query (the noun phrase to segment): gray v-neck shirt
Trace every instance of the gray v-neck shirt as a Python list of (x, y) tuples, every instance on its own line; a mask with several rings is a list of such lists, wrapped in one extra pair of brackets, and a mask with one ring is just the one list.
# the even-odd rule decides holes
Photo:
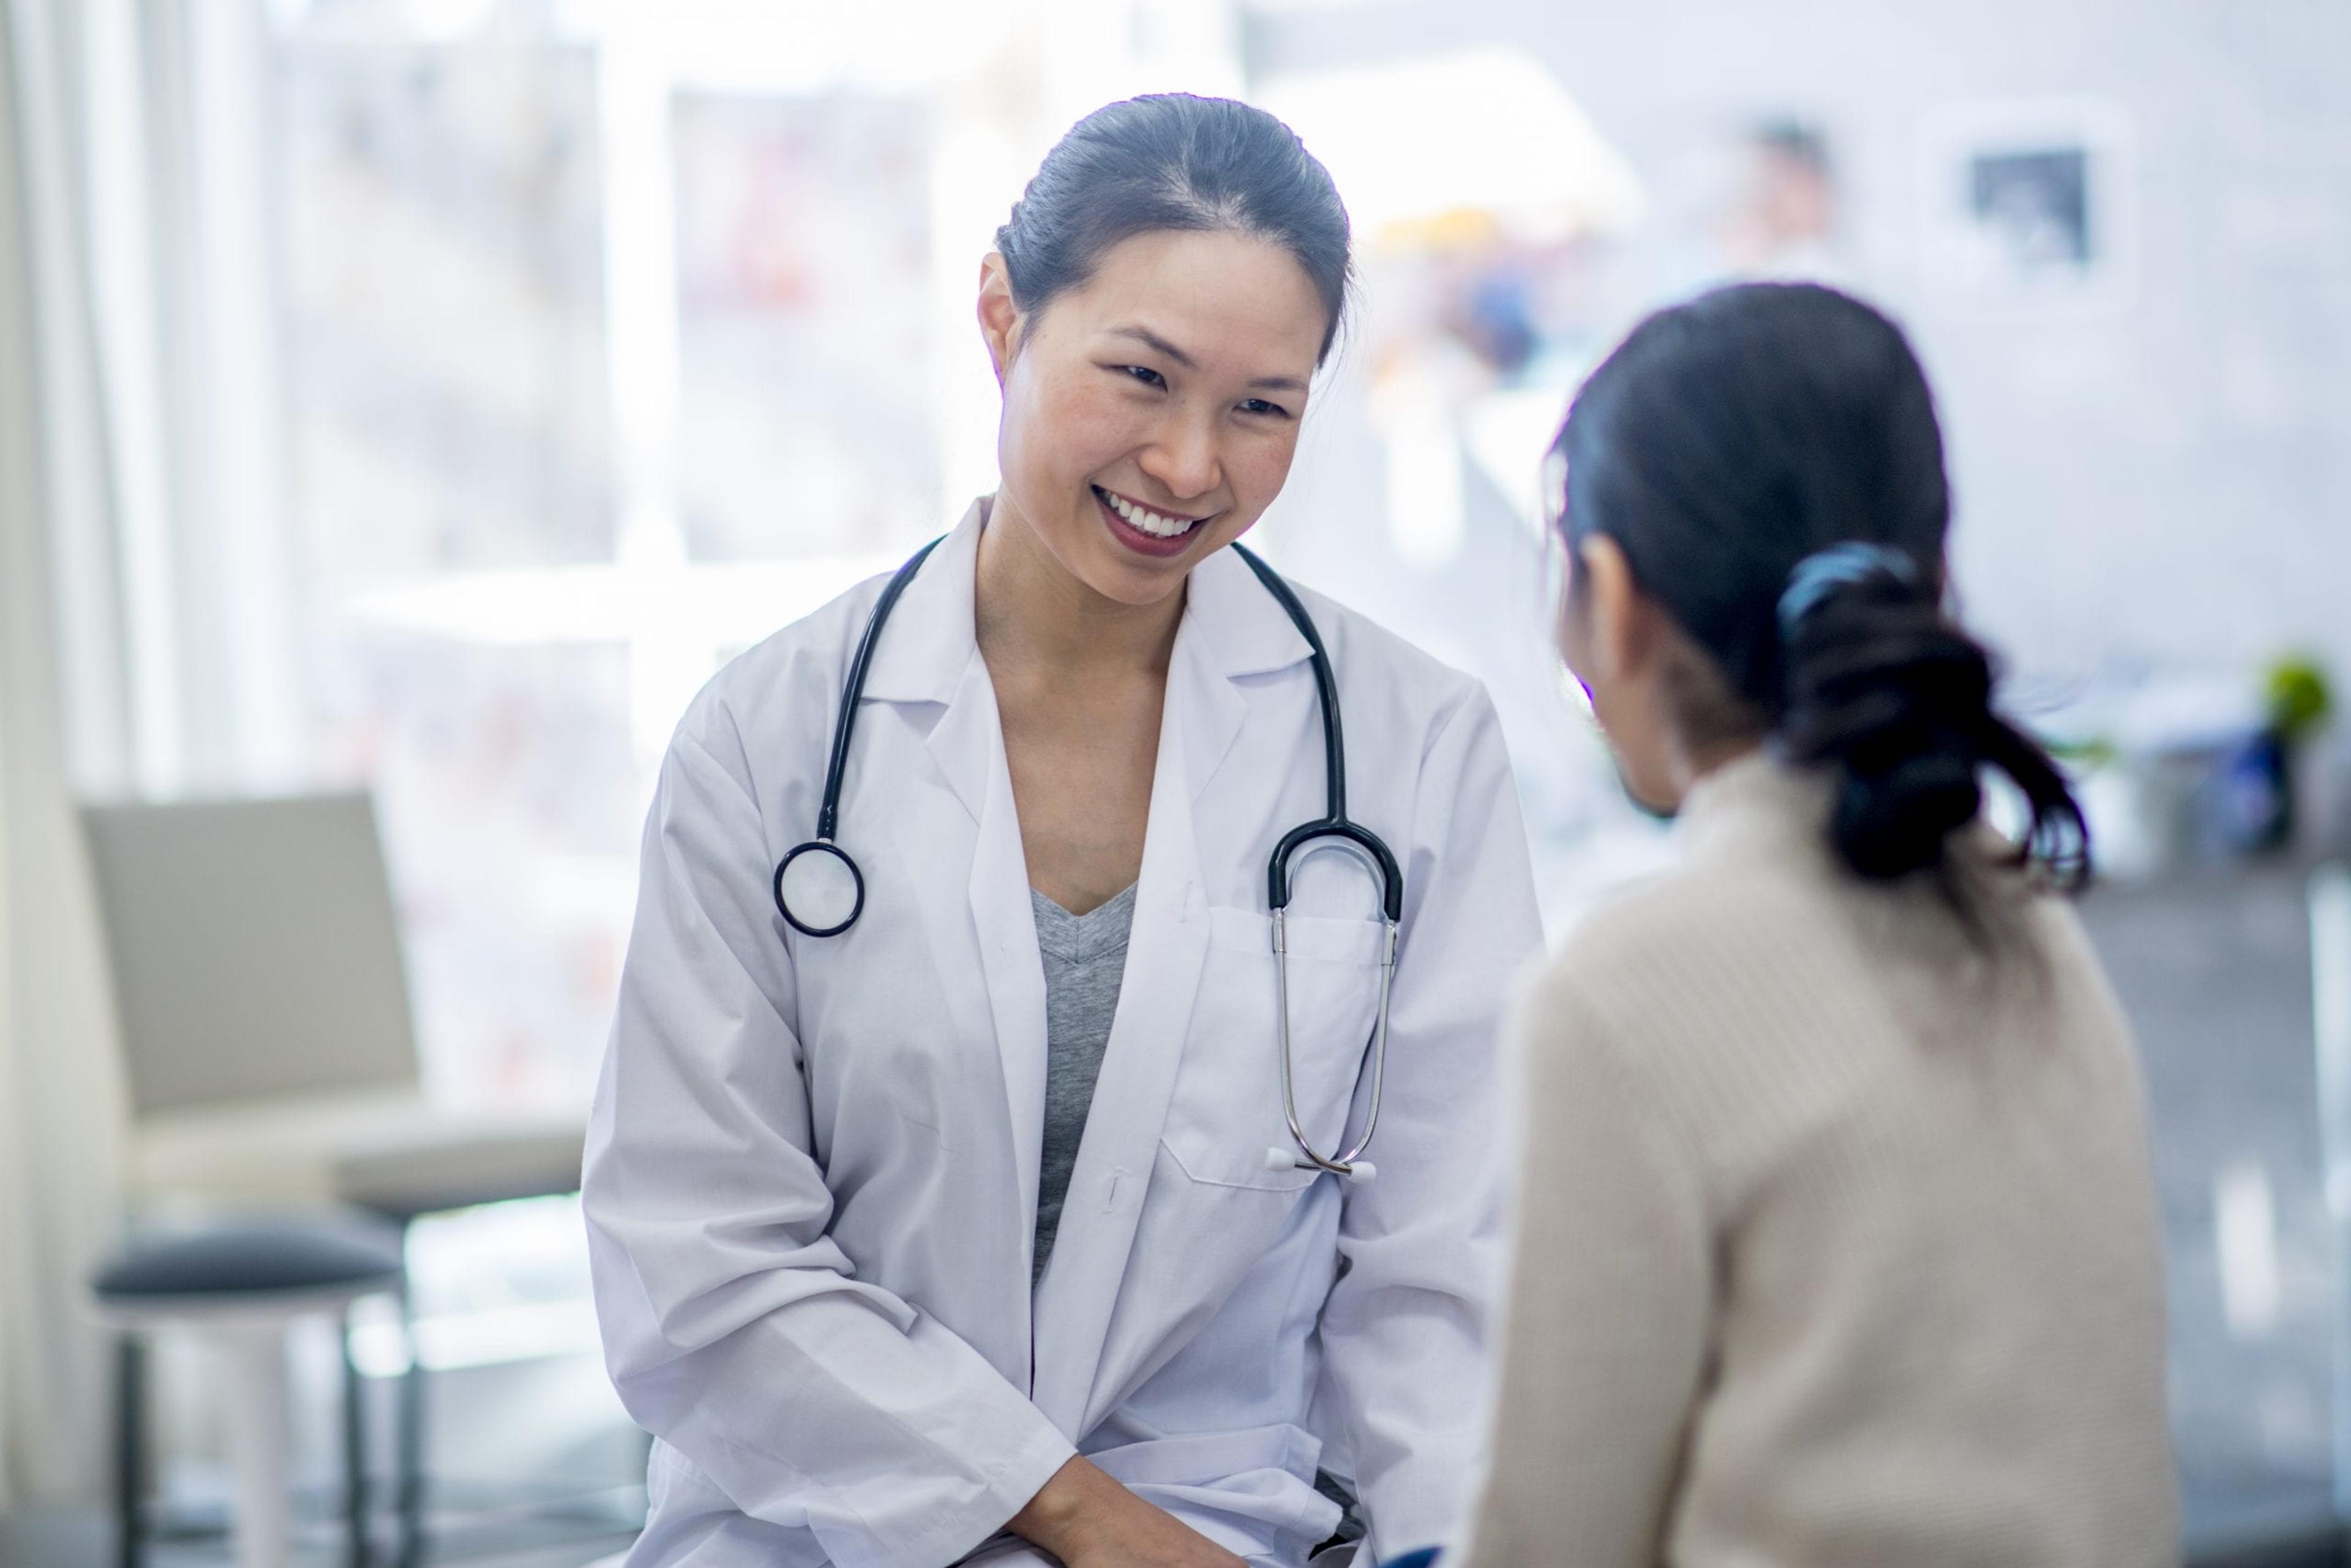
[(1132, 886), (1084, 915), (1072, 915), (1043, 894), (1030, 890), (1046, 991), (1048, 1064), (1031, 1286), (1040, 1279), (1052, 1246), (1119, 998), (1134, 906), (1135, 888)]

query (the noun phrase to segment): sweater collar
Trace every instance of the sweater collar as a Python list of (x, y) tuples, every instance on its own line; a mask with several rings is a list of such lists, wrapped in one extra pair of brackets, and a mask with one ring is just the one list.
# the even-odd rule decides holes
[(1746, 846), (1782, 844), (1796, 841), (1822, 841), (1833, 784), (1825, 769), (1794, 767), (1777, 757), (1767, 745), (1715, 769), (1688, 789), (1675, 830), (1686, 855), (1708, 858)]

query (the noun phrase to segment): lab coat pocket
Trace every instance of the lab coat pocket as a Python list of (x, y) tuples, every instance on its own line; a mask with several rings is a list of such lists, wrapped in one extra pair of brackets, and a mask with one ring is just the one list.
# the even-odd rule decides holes
[[(1194, 1181), (1217, 1186), (1295, 1192), (1315, 1179), (1312, 1170), (1269, 1167), (1269, 1150), (1296, 1151), (1284, 1112), (1275, 961), (1270, 916), (1242, 908), (1211, 908), (1208, 948), (1164, 1137), (1168, 1150)], [(1384, 926), (1376, 920), (1293, 915), (1286, 922), (1289, 1007), (1293, 1082), (1301, 1123), (1322, 1153), (1338, 1153), (1376, 1015)]]

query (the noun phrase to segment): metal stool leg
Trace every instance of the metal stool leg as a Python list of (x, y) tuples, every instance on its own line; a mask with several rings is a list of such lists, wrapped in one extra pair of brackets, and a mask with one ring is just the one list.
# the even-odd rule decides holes
[(368, 1511), (368, 1476), (365, 1437), (364, 1385), (352, 1353), (350, 1312), (347, 1309), (339, 1321), (343, 1374), (343, 1426), (346, 1519), (349, 1568), (368, 1568), (371, 1558)]
[(143, 1559), (142, 1507), (144, 1479), (144, 1396), (145, 1348), (137, 1333), (126, 1332), (120, 1336), (117, 1354), (117, 1447), (116, 1506), (120, 1568), (140, 1568)]
[(235, 1479), (235, 1550), (238, 1568), (285, 1568), (290, 1555), (290, 1522), (287, 1490), (290, 1461), (284, 1322), (279, 1321), (221, 1329), (215, 1335), (232, 1372), (226, 1404), (230, 1453)]

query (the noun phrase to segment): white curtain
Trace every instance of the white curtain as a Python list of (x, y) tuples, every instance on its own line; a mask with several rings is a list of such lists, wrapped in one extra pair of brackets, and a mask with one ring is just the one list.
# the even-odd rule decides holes
[[(102, 1343), (90, 1326), (81, 1288), (109, 1242), (117, 1215), (115, 1182), (121, 1116), (113, 1034), (91, 893), (69, 786), (56, 599), (81, 565), (52, 549), (53, 540), (105, 538), (106, 484), (79, 221), (69, 172), (79, 140), (68, 116), (62, 13), (12, 5), (0, 89), (0, 1486), (19, 1499), (89, 1495), (103, 1474), (105, 1389)], [(106, 628), (81, 627), (89, 648), (107, 647)]]
[(14, 323), (0, 331), (9, 390), (0, 402), (0, 1500), (90, 1496), (104, 1476), (105, 1363), (85, 1304), (84, 1285), (113, 1235), (120, 1114), (111, 1017), (89, 881), (65, 771), (45, 585), (49, 567), (38, 531), (37, 475), (16, 405), (24, 361)]
[(94, 1498), (106, 1478), (107, 1362), (87, 1307), (87, 1281), (117, 1235), (126, 1115), (102, 944), (75, 809), (78, 796), (152, 795), (282, 784), (296, 776), (295, 674), (282, 502), (277, 299), (266, 152), (272, 94), (261, 0), (0, 0), (0, 1500)]

